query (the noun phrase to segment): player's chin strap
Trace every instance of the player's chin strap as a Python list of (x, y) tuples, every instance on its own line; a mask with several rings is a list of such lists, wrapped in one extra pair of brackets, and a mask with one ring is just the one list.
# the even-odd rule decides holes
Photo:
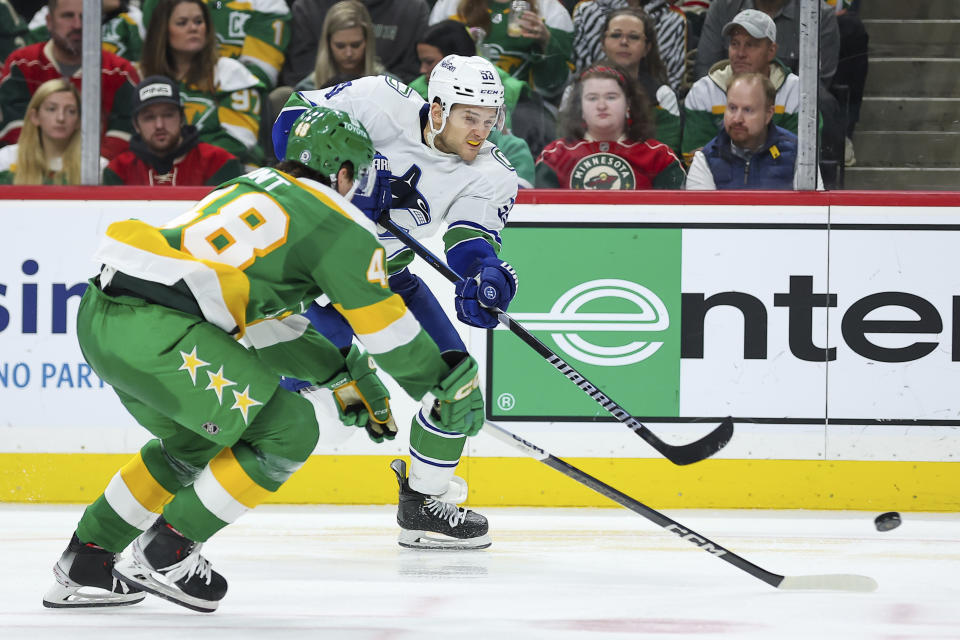
[(429, 130), (426, 134), (425, 139), (429, 147), (438, 152), (445, 153), (437, 148), (435, 144), (436, 137), (443, 131), (447, 120), (447, 111), (441, 107), (441, 124), (439, 129), (434, 129), (433, 122), (432, 113), (428, 113)]
[[(351, 200), (356, 190), (359, 182), (355, 179), (351, 187), (348, 191), (344, 196), (345, 199), (349, 201)], [(329, 176), (331, 188), (339, 193), (338, 185), (337, 174), (330, 174)]]

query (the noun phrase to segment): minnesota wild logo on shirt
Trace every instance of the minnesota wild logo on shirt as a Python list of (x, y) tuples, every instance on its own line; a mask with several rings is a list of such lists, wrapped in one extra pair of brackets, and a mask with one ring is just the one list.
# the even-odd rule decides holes
[(579, 160), (574, 167), (570, 175), (570, 189), (618, 190), (631, 190), (636, 188), (636, 179), (632, 168), (629, 163), (619, 156), (609, 153), (600, 152), (586, 156)]

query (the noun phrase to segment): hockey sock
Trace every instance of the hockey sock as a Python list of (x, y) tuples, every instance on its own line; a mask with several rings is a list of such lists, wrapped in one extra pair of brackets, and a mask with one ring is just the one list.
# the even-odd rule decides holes
[(222, 450), (201, 473), (194, 483), (178, 492), (174, 499), (164, 508), (163, 515), (170, 524), (185, 536), (193, 541), (204, 542), (221, 529), (236, 520), (250, 509), (263, 502), (281, 483), (268, 480), (261, 472), (254, 472), (269, 488), (260, 484), (251, 477), (247, 469), (256, 469), (258, 465), (254, 451), (243, 442), (233, 447)]
[(466, 442), (465, 434), (444, 431), (433, 425), (421, 410), (412, 420), (410, 439), (411, 462), (409, 476), (409, 485), (413, 490), (430, 495), (439, 495), (445, 493), (453, 476)]
[(150, 527), (166, 503), (170, 501), (178, 490), (190, 481), (172, 459), (165, 453), (159, 440), (151, 440), (123, 467), (112, 478), (101, 496), (86, 509), (77, 527), (78, 538), (85, 543), (94, 543), (114, 553), (120, 552), (144, 530)]
[(274, 492), (305, 462), (316, 446), (319, 430), (311, 404), (296, 394), (275, 394), (244, 433), (244, 439), (221, 451), (203, 470), (192, 485), (179, 491), (175, 497), (162, 511), (166, 520), (186, 537), (202, 543), (219, 530), (262, 502)]

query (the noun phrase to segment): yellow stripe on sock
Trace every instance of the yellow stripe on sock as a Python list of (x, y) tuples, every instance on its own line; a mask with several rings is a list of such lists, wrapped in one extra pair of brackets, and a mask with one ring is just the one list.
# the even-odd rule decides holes
[(102, 496), (118, 516), (128, 524), (142, 530), (147, 529), (156, 518), (157, 514), (141, 505), (137, 498), (131, 493), (129, 488), (119, 471), (111, 478)]
[(252, 508), (262, 503), (270, 496), (272, 492), (255, 483), (242, 467), (230, 448), (224, 448), (209, 464), (210, 470), (217, 481), (236, 501), (248, 508)]
[(154, 478), (145, 464), (139, 451), (119, 472), (129, 491), (141, 506), (154, 513), (161, 513), (162, 507), (172, 499), (174, 495), (169, 492)]

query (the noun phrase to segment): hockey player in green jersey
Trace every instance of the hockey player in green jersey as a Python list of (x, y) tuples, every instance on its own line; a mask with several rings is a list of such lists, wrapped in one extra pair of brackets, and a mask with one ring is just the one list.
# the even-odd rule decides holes
[(330, 387), (360, 401), (363, 409), (343, 408), (360, 425), (390, 420), (386, 391), (356, 347), (341, 351), (314, 330), (299, 312), (313, 300), (325, 294), (350, 324), (367, 351), (412, 397), (424, 400), (433, 420), (452, 433), (476, 433), (482, 425), (483, 411), (475, 361), (465, 353), (443, 354), (387, 284), (384, 251), (370, 222), (348, 199), (371, 184), (372, 143), (363, 125), (344, 113), (319, 106), (305, 111), (292, 126), (284, 161), (274, 169), (260, 169), (222, 185), (188, 211), (160, 228), (134, 219), (111, 224), (96, 257), (104, 266), (82, 297), (77, 320), (78, 339), (85, 358), (102, 379), (110, 383), (131, 415), (154, 436), (111, 480), (102, 495), (86, 509), (69, 544), (54, 568), (56, 583), (42, 599), (47, 607), (89, 607), (134, 604), (151, 593), (198, 611), (214, 612), (227, 589), (226, 581), (200, 553), (203, 542), (275, 492), (309, 458), (322, 428), (309, 401), (278, 387), (279, 375), (290, 375)]

